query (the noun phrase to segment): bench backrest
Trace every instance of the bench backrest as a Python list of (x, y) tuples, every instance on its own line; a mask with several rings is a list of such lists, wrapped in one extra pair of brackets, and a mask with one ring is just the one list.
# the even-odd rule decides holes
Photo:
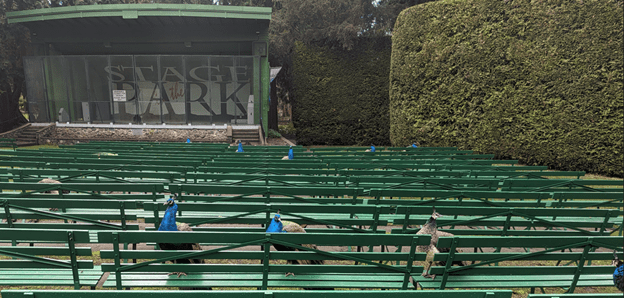
[[(570, 285), (570, 292), (573, 292), (581, 275), (602, 274), (613, 273), (614, 267), (610, 266), (589, 266), (589, 262), (599, 260), (611, 260), (615, 249), (621, 252), (623, 244), (620, 237), (600, 236), (596, 237), (467, 237), (441, 237), (438, 242), (438, 248), (447, 247), (450, 252), (446, 253), (439, 253), (434, 256), (434, 261), (447, 261), (446, 266), (435, 266), (431, 268), (430, 273), (442, 276), (440, 289), (444, 289), (449, 275), (530, 275), (534, 274), (549, 275), (573, 275), (574, 277)], [(573, 266), (559, 266), (527, 265), (519, 266), (512, 261), (552, 261), (577, 263)], [(457, 248), (472, 249), (477, 247), (496, 249), (492, 252), (471, 253), (467, 252), (457, 253)], [(467, 265), (459, 267), (452, 267), (452, 261), (463, 261)], [(512, 252), (503, 252), (501, 248), (509, 248)], [(600, 249), (607, 249), (607, 251), (595, 251)], [(520, 248), (522, 252), (515, 252)]]
[[(80, 288), (79, 270), (86, 269), (93, 269), (93, 260), (77, 260), (77, 256), (92, 256), (91, 248), (87, 247), (75, 247), (76, 243), (89, 243), (89, 235), (87, 231), (74, 231), (68, 230), (64, 231), (25, 229), (8, 229), (0, 228), (0, 241), (23, 242), (33, 242), (42, 241), (58, 243), (66, 243), (67, 247), (47, 247), (37, 246), (33, 247), (17, 246), (0, 246), (0, 255), (14, 258), (11, 260), (0, 260), (0, 268), (5, 269), (15, 269), (19, 268), (28, 269), (67, 269), (72, 271), (75, 290)], [(58, 256), (69, 257), (69, 260), (65, 260), (50, 258), (50, 256)]]
[[(423, 225), (431, 215), (433, 209), (428, 206), (353, 205), (311, 204), (313, 202), (301, 203), (274, 203), (268, 204), (219, 202), (221, 203), (178, 203), (178, 209), (182, 215), (177, 217), (178, 221), (185, 222), (193, 226), (204, 224), (263, 224), (267, 227), (274, 214), (279, 210), (285, 220), (293, 221), (301, 224), (334, 226), (358, 232), (375, 232), (378, 227), (390, 224), (401, 225), (401, 229), (393, 230), (393, 233), (414, 234), (418, 229), (406, 228), (411, 225)], [(480, 230), (466, 229), (446, 230), (461, 235), (499, 235), (503, 236), (514, 235), (579, 235), (594, 236), (607, 235), (612, 232), (607, 230), (621, 224), (623, 211), (618, 209), (567, 209), (476, 207), (456, 206), (458, 207), (439, 207), (435, 210), (444, 216), (437, 220), (438, 227), (450, 226), (493, 227), (502, 227)], [(167, 207), (160, 202), (146, 202), (142, 205), (146, 211), (153, 211), (153, 217), (146, 217), (144, 222), (159, 225), (161, 215)], [(357, 228), (353, 226), (369, 226), (369, 228)], [(593, 227), (596, 231), (586, 230)]]
[[(138, 224), (129, 224), (128, 221), (137, 221), (137, 214), (127, 214), (127, 210), (139, 208), (137, 202), (133, 201), (91, 200), (71, 200), (51, 198), (47, 199), (19, 198), (6, 198), (0, 200), (0, 206), (4, 207), (0, 212), (0, 217), (7, 221), (0, 223), (0, 227), (7, 228), (33, 228), (56, 229), (93, 230), (139, 230)], [(12, 222), (19, 219), (60, 219), (65, 221), (65, 223), (47, 223), (43, 222), (35, 223), (28, 223)], [(102, 221), (107, 220), (119, 221), (119, 224)], [(68, 209), (80, 209), (67, 214)], [(50, 208), (57, 208), (59, 211), (48, 211)], [(73, 220), (77, 224), (70, 224)]]
[[(262, 289), (267, 289), (269, 272), (291, 272), (295, 274), (356, 273), (395, 273), (403, 276), (403, 289), (407, 289), (410, 275), (422, 273), (422, 267), (413, 267), (413, 260), (424, 260), (425, 255), (421, 253), (416, 257), (416, 245), (428, 245), (431, 239), (429, 235), (350, 234), (274, 233), (242, 233), (141, 231), (133, 232), (122, 231), (118, 232), (98, 232), (98, 243), (113, 243), (113, 251), (101, 250), (101, 258), (106, 259), (114, 259), (114, 263), (102, 263), (102, 270), (106, 272), (116, 272), (117, 288), (121, 289), (121, 272), (236, 272), (259, 273), (263, 274)], [(202, 243), (216, 248), (200, 251), (178, 251), (144, 250), (120, 251), (118, 244), (129, 243)], [(377, 246), (386, 245), (411, 247), (409, 252), (329, 252), (300, 246), (304, 244), (314, 244), (320, 246)], [(162, 265), (161, 262), (181, 258), (263, 260), (262, 264), (193, 264), (189, 266), (185, 264)], [(363, 263), (370, 266), (352, 265), (326, 266), (302, 265), (298, 266), (274, 264), (270, 264), (269, 260), (292, 260), (290, 259), (313, 260), (342, 260)], [(279, 244), (299, 249), (300, 251), (277, 252), (271, 251), (271, 244)], [(122, 264), (120, 259), (147, 259), (151, 260), (135, 264)], [(384, 261), (403, 261), (402, 265), (385, 265)], [(246, 246), (249, 250), (237, 250)], [(262, 251), (257, 250), (258, 245), (262, 246)]]
[(9, 190), (22, 192), (18, 194), (13, 194), (9, 193), (2, 196), (7, 197), (22, 197), (34, 193), (42, 193), (46, 191), (58, 191), (61, 198), (63, 195), (63, 190), (73, 192), (85, 193), (118, 192), (148, 192), (154, 194), (164, 193), (165, 187), (162, 183), (143, 183), (139, 184), (117, 183), (63, 183), (59, 184), (27, 182), (0, 182), (0, 189), (3, 191)]

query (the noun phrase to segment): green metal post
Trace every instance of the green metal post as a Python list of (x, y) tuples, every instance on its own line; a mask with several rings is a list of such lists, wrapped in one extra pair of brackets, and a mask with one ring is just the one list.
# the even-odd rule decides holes
[(263, 253), (264, 251), (263, 260), (263, 267), (262, 286), (262, 290), (267, 290), (268, 286), (269, 263), (270, 258), (269, 258), (271, 242), (271, 235), (272, 234), (269, 233), (265, 234), (265, 241), (263, 245)]
[(440, 285), (439, 290), (444, 290), (449, 274), (449, 270), (452, 266), (454, 259), (455, 254), (459, 239), (455, 237), (454, 236), (453, 240), (447, 260), (444, 273)]
[(571, 285), (567, 293), (574, 293), (574, 291), (578, 282), (579, 278), (584, 266), (586, 258), (588, 253), (592, 247), (593, 238), (589, 238), (587, 243), (586, 243), (578, 266)]
[(120, 266), (121, 268), (120, 261), (119, 240), (119, 236), (117, 232), (113, 232), (112, 235), (113, 243), (115, 268), (116, 286), (117, 290), (122, 290), (122, 284)]
[(75, 241), (74, 232), (72, 231), (68, 231), (68, 245), (70, 253), (70, 257), (72, 272), (74, 283), (74, 289), (78, 290), (80, 289), (79, 272), (78, 274), (77, 262), (75, 245)]
[(410, 252), (407, 260), (406, 269), (402, 286), (401, 290), (406, 290), (408, 285), (415, 256), (416, 247), (417, 239), (418, 241), (418, 236), (414, 235), (412, 239), (410, 248)]

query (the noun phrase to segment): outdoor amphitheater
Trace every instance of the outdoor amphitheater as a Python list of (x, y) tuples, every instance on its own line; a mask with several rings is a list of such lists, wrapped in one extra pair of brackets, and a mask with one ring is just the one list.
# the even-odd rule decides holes
[[(91, 142), (72, 145), (27, 147), (0, 151), (2, 202), (0, 281), (3, 297), (200, 297), (449, 297), (563, 297), (621, 297), (614, 285), (614, 255), (622, 259), (622, 179), (606, 179), (576, 171), (551, 171), (542, 166), (522, 166), (515, 160), (495, 160), (491, 154), (479, 154), (451, 147), (376, 147), (373, 153), (370, 147), (239, 146), (222, 143)], [(159, 228), (170, 214), (166, 201), (175, 198), (174, 223), (190, 226), (190, 231), (166, 231)], [(278, 213), (285, 230), (294, 224), (303, 231), (267, 233), (267, 227), (273, 224)], [(192, 250), (160, 249), (162, 244), (195, 244)]]

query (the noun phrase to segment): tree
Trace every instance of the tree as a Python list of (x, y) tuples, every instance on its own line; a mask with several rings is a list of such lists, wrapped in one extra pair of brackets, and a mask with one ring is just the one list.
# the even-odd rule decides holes
[(40, 1), (32, 0), (6, 0), (0, 2), (0, 45), (0, 107), (0, 132), (5, 132), (17, 127), (28, 122), (21, 113), (19, 109), (19, 99), (24, 90), (24, 76), (22, 62), (22, 57), (28, 54), (29, 48), (29, 34), (27, 29), (22, 26), (9, 24), (7, 23), (6, 12), (16, 10), (22, 10), (34, 7)]

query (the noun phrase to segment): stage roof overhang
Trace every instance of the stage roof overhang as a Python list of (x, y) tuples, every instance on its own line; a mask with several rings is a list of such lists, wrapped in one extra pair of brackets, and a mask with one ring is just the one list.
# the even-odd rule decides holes
[(38, 55), (50, 55), (48, 48), (52, 48), (55, 54), (76, 55), (168, 54), (235, 55), (252, 55), (254, 42), (268, 42), (268, 29), (271, 16), (271, 8), (209, 5), (167, 4), (114, 4), (112, 5), (87, 5), (19, 11), (7, 13), (8, 22), (22, 24), (30, 29), (33, 44), (39, 45)]

